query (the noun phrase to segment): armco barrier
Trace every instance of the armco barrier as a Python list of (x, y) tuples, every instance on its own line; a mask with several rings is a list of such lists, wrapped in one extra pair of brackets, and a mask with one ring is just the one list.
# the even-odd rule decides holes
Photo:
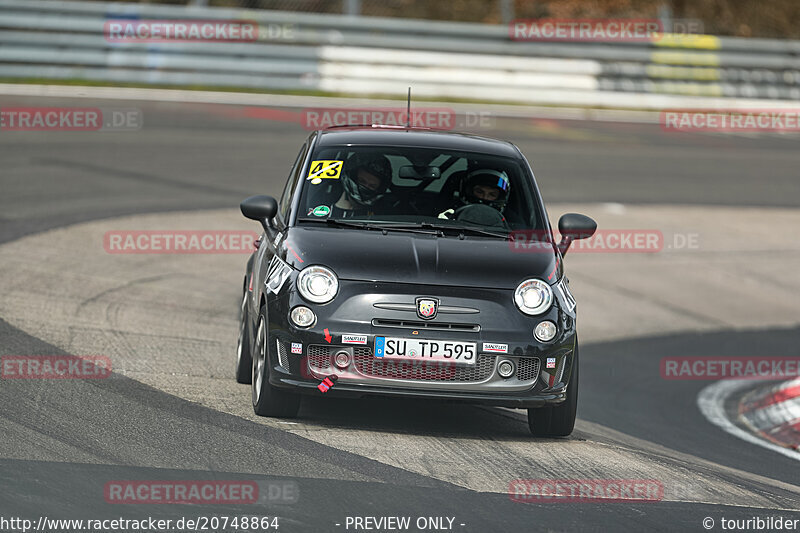
[[(366, 95), (403, 95), (410, 84), (419, 98), (445, 98), (564, 105), (643, 108), (702, 107), (720, 99), (754, 107), (753, 100), (770, 100), (772, 104), (800, 100), (800, 42), (699, 36), (667, 36), (651, 42), (537, 42), (511, 41), (507, 26), (294, 13), (276, 11), (97, 2), (57, 2), (46, 0), (0, 0), (0, 78), (74, 79), (105, 82), (218, 87), (242, 87), (269, 90), (309, 90)], [(253, 21), (259, 25), (258, 42), (113, 42), (104, 35), (105, 22), (118, 19)]]

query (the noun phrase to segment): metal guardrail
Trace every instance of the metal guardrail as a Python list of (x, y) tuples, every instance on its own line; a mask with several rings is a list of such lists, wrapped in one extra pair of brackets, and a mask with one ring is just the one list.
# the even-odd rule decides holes
[[(46, 0), (0, 0), (0, 78), (82, 79), (91, 81), (257, 88), (268, 90), (315, 90), (355, 94), (403, 95), (410, 84), (418, 96), (430, 98), (460, 98), (531, 103), (624, 107), (680, 107), (687, 97), (706, 97), (800, 101), (800, 42), (699, 36), (667, 36), (654, 42), (520, 42), (510, 40), (507, 26), (202, 7), (100, 2), (57, 2)], [(106, 20), (123, 18), (144, 19), (253, 20), (262, 28), (257, 42), (108, 42), (103, 33)], [(692, 106), (702, 105), (702, 99), (694, 99)]]

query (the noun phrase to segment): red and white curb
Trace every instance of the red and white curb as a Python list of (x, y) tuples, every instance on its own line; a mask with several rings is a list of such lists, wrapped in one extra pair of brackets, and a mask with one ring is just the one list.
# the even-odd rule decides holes
[[(699, 392), (697, 400), (697, 404), (702, 414), (713, 424), (730, 434), (743, 440), (796, 460), (800, 460), (800, 450), (787, 447), (766, 439), (757, 433), (752, 433), (744, 429), (730, 420), (725, 409), (725, 405), (728, 398), (737, 393), (742, 389), (752, 387), (752, 380), (723, 380), (710, 384)], [(775, 387), (783, 386), (787, 382), (777, 385), (772, 382), (765, 382), (763, 390), (770, 390)], [(788, 383), (797, 383), (796, 379)]]
[(776, 385), (756, 390), (744, 396), (739, 404), (739, 417), (750, 429), (764, 438), (776, 444), (796, 450), (800, 450), (800, 378)]

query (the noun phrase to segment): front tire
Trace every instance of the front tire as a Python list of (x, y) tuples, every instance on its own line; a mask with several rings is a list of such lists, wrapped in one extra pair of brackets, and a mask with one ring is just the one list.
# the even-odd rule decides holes
[(577, 412), (579, 363), (578, 358), (578, 348), (577, 340), (573, 358), (572, 376), (567, 387), (567, 398), (561, 405), (528, 409), (528, 422), (531, 433), (538, 437), (565, 437), (570, 435), (574, 428)]
[(270, 366), (268, 354), (268, 343), (266, 307), (262, 306), (259, 313), (255, 340), (252, 352), (252, 402), (255, 415), (282, 418), (296, 417), (300, 406), (300, 396), (277, 388), (269, 383), (269, 374)]
[(235, 375), (237, 383), (247, 384), (251, 384), (252, 372), (252, 357), (251, 350), (252, 344), (248, 330), (247, 324), (250, 320), (247, 316), (247, 288), (245, 285), (239, 316), (239, 334), (237, 344), (237, 353), (235, 369)]

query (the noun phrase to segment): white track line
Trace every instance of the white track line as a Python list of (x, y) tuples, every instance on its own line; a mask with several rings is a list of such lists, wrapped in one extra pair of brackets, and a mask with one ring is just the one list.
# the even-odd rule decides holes
[(697, 398), (697, 404), (702, 414), (712, 423), (732, 435), (751, 443), (776, 452), (787, 457), (800, 461), (800, 453), (777, 445), (762, 439), (736, 426), (726, 415), (724, 405), (728, 397), (735, 392), (752, 385), (752, 380), (722, 380), (709, 385), (700, 391)]

